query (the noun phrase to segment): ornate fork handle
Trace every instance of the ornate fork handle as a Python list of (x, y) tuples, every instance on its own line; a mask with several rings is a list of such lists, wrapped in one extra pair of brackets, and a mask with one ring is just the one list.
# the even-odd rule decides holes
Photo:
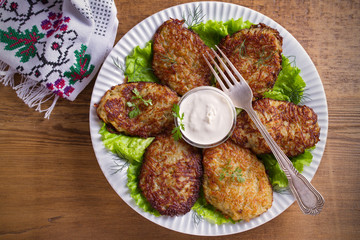
[(291, 162), (282, 150), (278, 147), (276, 143), (270, 135), (252, 107), (252, 105), (244, 109), (256, 125), (264, 138), (271, 149), (275, 157), (278, 161), (281, 168), (284, 172), (289, 182), (289, 186), (299, 205), (304, 214), (316, 215), (320, 213), (323, 207), (325, 201), (321, 194), (317, 191), (305, 177), (296, 170)]

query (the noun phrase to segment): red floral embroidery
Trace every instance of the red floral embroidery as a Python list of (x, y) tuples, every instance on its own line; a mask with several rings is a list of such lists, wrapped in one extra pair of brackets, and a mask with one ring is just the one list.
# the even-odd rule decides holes
[(47, 31), (46, 33), (46, 37), (48, 38), (58, 31), (63, 31), (63, 32), (67, 30), (68, 26), (69, 25), (65, 24), (70, 22), (70, 18), (68, 17), (63, 17), (63, 14), (61, 13), (55, 14), (57, 13), (51, 12), (48, 14), (48, 18), (42, 21), (41, 24), (42, 29)]
[(62, 89), (65, 85), (65, 80), (61, 78), (62, 79), (57, 79), (59, 80), (55, 81), (55, 87), (59, 89)]
[(54, 84), (52, 83), (47, 83), (46, 85), (48, 89), (52, 91), (57, 95), (63, 98), (66, 96), (68, 96), (69, 97), (71, 93), (75, 90), (75, 88), (71, 86), (66, 86), (66, 83), (64, 79), (60, 78), (61, 79), (56, 80)]
[(47, 83), (46, 85), (49, 90), (54, 90), (54, 85), (51, 83)]
[(60, 49), (58, 48), (60, 47), (58, 43), (54, 42), (53, 41), (51, 48), (54, 50)]
[(18, 3), (14, 2), (13, 1), (10, 5), (10, 9), (14, 11), (17, 10), (18, 6)]
[(64, 93), (65, 95), (69, 96), (75, 89), (71, 86), (67, 86), (66, 88), (65, 86)]

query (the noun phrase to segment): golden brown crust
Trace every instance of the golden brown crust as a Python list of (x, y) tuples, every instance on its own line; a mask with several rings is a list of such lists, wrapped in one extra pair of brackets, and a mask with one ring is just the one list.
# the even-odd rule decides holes
[(204, 169), (203, 186), (204, 194), (207, 201), (227, 216), (231, 217), (235, 221), (242, 219), (248, 221), (253, 218), (258, 216), (269, 209), (272, 205), (273, 196), (271, 186), (263, 164), (258, 160), (256, 156), (247, 149), (241, 148), (230, 140), (216, 147), (204, 150), (203, 155), (203, 165)]
[[(262, 122), (265, 126), (272, 137), (288, 157), (296, 156), (304, 152), (308, 148), (313, 147), (319, 140), (320, 132), (320, 128), (317, 122), (317, 115), (312, 109), (306, 106), (299, 106), (290, 102), (267, 99), (260, 99), (253, 102), (253, 107)], [(242, 147), (249, 148), (256, 154), (272, 153), (267, 144), (255, 125), (249, 117), (247, 113), (244, 111), (238, 114), (236, 126), (231, 138), (233, 140)]]
[(282, 38), (276, 29), (271, 28), (264, 24), (260, 23), (260, 24), (251, 26), (251, 29), (243, 29), (230, 36), (226, 36), (219, 45), (219, 47), (225, 54), (248, 83), (252, 90), (255, 98), (262, 97), (263, 93), (273, 88), (273, 86), (281, 69), (282, 57), (281, 55), (282, 51)]
[(170, 19), (162, 24), (157, 30), (153, 39), (153, 57), (152, 66), (154, 73), (160, 80), (163, 84), (167, 85), (174, 90), (180, 95), (184, 95), (188, 91), (199, 86), (210, 85), (212, 75), (210, 70), (202, 56), (207, 51), (212, 54), (209, 47), (207, 47), (197, 34), (183, 26), (184, 20)]
[[(172, 126), (174, 120), (171, 111), (173, 105), (178, 103), (179, 97), (176, 93), (166, 86), (155, 83), (141, 82), (134, 83), (126, 83), (114, 86), (104, 94), (104, 95), (97, 106), (97, 114), (106, 124), (110, 124), (116, 131), (132, 136), (148, 137), (157, 135), (165, 131)], [(135, 108), (127, 106), (127, 102), (131, 102), (139, 106), (140, 114), (133, 118), (129, 118), (129, 112)], [(151, 99), (152, 105), (146, 106), (141, 99), (132, 99), (135, 95), (132, 91), (136, 88), (145, 101)]]
[(201, 184), (201, 179), (203, 171), (201, 163), (202, 157), (200, 151), (181, 140), (176, 142), (171, 135), (159, 135), (146, 150), (139, 178), (139, 186), (148, 201), (160, 214), (172, 216), (182, 215), (188, 212), (194, 204), (199, 196), (199, 191)]

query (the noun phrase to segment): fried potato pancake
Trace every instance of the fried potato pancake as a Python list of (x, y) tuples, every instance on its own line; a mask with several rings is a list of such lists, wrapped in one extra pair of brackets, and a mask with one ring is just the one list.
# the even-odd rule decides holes
[[(306, 106), (299, 106), (290, 102), (267, 99), (260, 99), (253, 102), (253, 107), (261, 121), (265, 126), (271, 136), (288, 157), (293, 157), (303, 153), (306, 149), (314, 146), (319, 140), (320, 132), (320, 128), (317, 121), (317, 114), (310, 108)], [(242, 147), (249, 148), (256, 154), (272, 153), (265, 140), (245, 111), (242, 111), (238, 116), (236, 126), (231, 138), (233, 140)]]
[(201, 163), (202, 157), (201, 153), (198, 149), (191, 146), (182, 140), (175, 141), (171, 135), (158, 135), (146, 150), (139, 178), (139, 186), (142, 192), (151, 205), (163, 215), (173, 216), (182, 215), (189, 212), (199, 196), (199, 192), (201, 184), (201, 180), (203, 172)]
[[(137, 82), (135, 83), (126, 83), (114, 86), (104, 94), (104, 95), (97, 106), (97, 114), (106, 124), (110, 124), (116, 131), (132, 136), (147, 137), (155, 136), (172, 127), (173, 122), (172, 109), (173, 105), (178, 103), (180, 97), (172, 90), (166, 86), (155, 83), (143, 82)], [(128, 115), (131, 111), (136, 110), (137, 106), (140, 111), (138, 115), (132, 118)], [(138, 98), (134, 92), (136, 89), (139, 94)], [(151, 104), (144, 103), (151, 100)]]
[(203, 186), (204, 195), (207, 201), (227, 216), (236, 221), (241, 219), (247, 221), (265, 212), (272, 206), (273, 196), (273, 192), (264, 166), (250, 150), (242, 148), (234, 143), (229, 139), (225, 143), (213, 148), (205, 149), (203, 153), (203, 165), (204, 169)]
[(207, 85), (210, 85), (212, 74), (202, 55), (206, 52), (213, 54), (196, 33), (184, 27), (183, 28), (184, 20), (170, 19), (162, 24), (155, 33), (153, 40), (153, 57), (152, 66), (154, 73), (160, 80), (163, 84), (167, 85), (174, 90), (180, 95), (184, 95), (188, 91), (196, 87)]
[(219, 45), (219, 47), (234, 65), (236, 68), (248, 83), (252, 90), (255, 98), (262, 97), (263, 93), (273, 88), (279, 73), (282, 68), (281, 64), (282, 62), (282, 38), (276, 29), (271, 28), (264, 24), (260, 23), (260, 24), (251, 26), (251, 29), (243, 29), (235, 33), (231, 36), (226, 36)]

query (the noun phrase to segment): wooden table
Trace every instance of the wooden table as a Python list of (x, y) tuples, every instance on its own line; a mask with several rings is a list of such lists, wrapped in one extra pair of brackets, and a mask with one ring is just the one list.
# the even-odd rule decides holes
[[(59, 101), (49, 120), (44, 119), (43, 115), (29, 108), (19, 99), (10, 87), (0, 85), (0, 239), (176, 239), (205, 239), (175, 232), (159, 226), (145, 219), (130, 208), (115, 192), (108, 183), (99, 167), (92, 148), (89, 131), (89, 106), (94, 80), (73, 103), (63, 100)], [(319, 168), (312, 182), (327, 200), (323, 211), (318, 217), (302, 215), (296, 203), (273, 220), (257, 228), (238, 234), (222, 237), (225, 239), (360, 239), (360, 233), (360, 120), (360, 63), (360, 1), (309, 0), (275, 1), (252, 0), (250, 1), (229, 1), (258, 11), (273, 19), (284, 27), (300, 42), (312, 59), (321, 77), (327, 96), (329, 115), (329, 129), (326, 149)], [(129, 30), (141, 20), (161, 10), (188, 1), (180, 0), (130, 1), (116, 0), (118, 12), (119, 25), (116, 42)]]

